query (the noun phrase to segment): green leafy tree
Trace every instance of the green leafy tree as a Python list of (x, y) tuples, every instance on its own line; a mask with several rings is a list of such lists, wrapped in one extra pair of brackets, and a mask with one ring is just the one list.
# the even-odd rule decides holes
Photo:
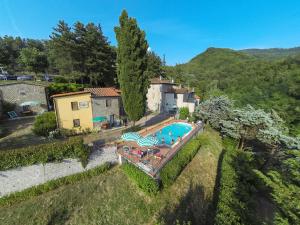
[(57, 126), (55, 114), (54, 112), (46, 112), (36, 117), (33, 127), (33, 132), (38, 135), (48, 137), (50, 131), (56, 130)]
[(116, 38), (118, 42), (117, 57), (117, 63), (118, 67), (117, 69), (118, 81), (120, 85), (125, 112), (126, 112), (130, 120), (135, 121), (139, 120), (144, 115), (146, 107), (146, 94), (148, 89), (149, 83), (146, 71), (147, 69), (147, 53), (148, 45), (145, 36), (145, 32), (140, 29), (137, 24), (136, 19), (128, 17), (127, 11), (123, 10), (119, 20), (120, 26), (115, 28)]
[(206, 123), (208, 123), (213, 127), (217, 129), (220, 129), (220, 124), (221, 120), (227, 120), (230, 116), (233, 109), (233, 102), (226, 96), (221, 96), (219, 97), (211, 98), (207, 100), (202, 102), (197, 106), (196, 111), (197, 115)]
[(257, 176), (257, 177), (269, 192), (268, 197), (272, 199), (276, 207), (274, 222), (275, 225), (288, 224), (300, 224), (300, 213), (299, 209), (300, 195), (300, 169), (299, 162), (300, 158), (299, 147), (298, 150), (294, 149), (295, 150), (286, 151), (277, 163), (278, 166), (274, 169), (274, 168), (266, 173), (258, 170), (254, 170)]
[(34, 72), (36, 76), (38, 72), (45, 72), (48, 67), (48, 62), (46, 54), (38, 49), (34, 47), (26, 47), (28, 48), (23, 48), (20, 53), (19, 59), (21, 63), (22, 64), (23, 64), (28, 71), (33, 72)]

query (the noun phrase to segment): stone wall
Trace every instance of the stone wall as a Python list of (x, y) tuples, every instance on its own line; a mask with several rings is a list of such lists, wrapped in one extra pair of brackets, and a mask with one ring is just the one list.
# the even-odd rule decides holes
[(31, 84), (21, 83), (14, 83), (10, 84), (6, 84), (0, 85), (0, 91), (2, 94), (3, 101), (6, 102), (11, 103), (16, 105), (15, 110), (16, 112), (20, 112), (24, 109), (19, 105), (23, 103), (23, 102), (32, 101), (38, 102), (42, 105), (35, 107), (35, 111), (39, 112), (37, 111), (47, 110), (48, 108), (47, 88), (44, 86)]

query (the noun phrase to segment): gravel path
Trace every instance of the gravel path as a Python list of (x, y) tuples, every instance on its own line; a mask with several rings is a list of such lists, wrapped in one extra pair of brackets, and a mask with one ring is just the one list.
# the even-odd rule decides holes
[(91, 154), (89, 162), (86, 168), (82, 168), (81, 162), (75, 159), (66, 159), (62, 162), (56, 163), (48, 163), (43, 166), (42, 164), (35, 165), (17, 168), (9, 170), (4, 171), (0, 171), (0, 197), (1, 197), (10, 193), (23, 190), (30, 187), (44, 183), (48, 181), (73, 174), (82, 172), (100, 165), (106, 162), (117, 162), (116, 147), (104, 147), (95, 151)]

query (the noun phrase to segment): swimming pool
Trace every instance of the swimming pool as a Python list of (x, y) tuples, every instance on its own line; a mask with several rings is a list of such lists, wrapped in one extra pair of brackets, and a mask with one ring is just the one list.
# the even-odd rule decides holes
[(164, 127), (160, 130), (157, 131), (153, 134), (150, 135), (155, 135), (159, 140), (159, 144), (163, 144), (172, 145), (172, 140), (173, 138), (173, 143), (177, 142), (178, 138), (180, 137), (182, 138), (192, 130), (192, 126), (189, 124), (181, 122), (176, 122), (178, 123), (173, 123)]

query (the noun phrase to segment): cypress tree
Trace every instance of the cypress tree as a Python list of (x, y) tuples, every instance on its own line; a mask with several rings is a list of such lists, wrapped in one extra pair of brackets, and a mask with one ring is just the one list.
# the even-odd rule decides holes
[(145, 32), (138, 27), (136, 19), (128, 17), (127, 11), (123, 10), (119, 20), (120, 26), (115, 28), (116, 38), (118, 43), (117, 56), (117, 73), (119, 82), (125, 111), (130, 119), (134, 122), (142, 118), (145, 112), (147, 99), (146, 96), (149, 84), (147, 73), (147, 53), (148, 45), (145, 39)]

